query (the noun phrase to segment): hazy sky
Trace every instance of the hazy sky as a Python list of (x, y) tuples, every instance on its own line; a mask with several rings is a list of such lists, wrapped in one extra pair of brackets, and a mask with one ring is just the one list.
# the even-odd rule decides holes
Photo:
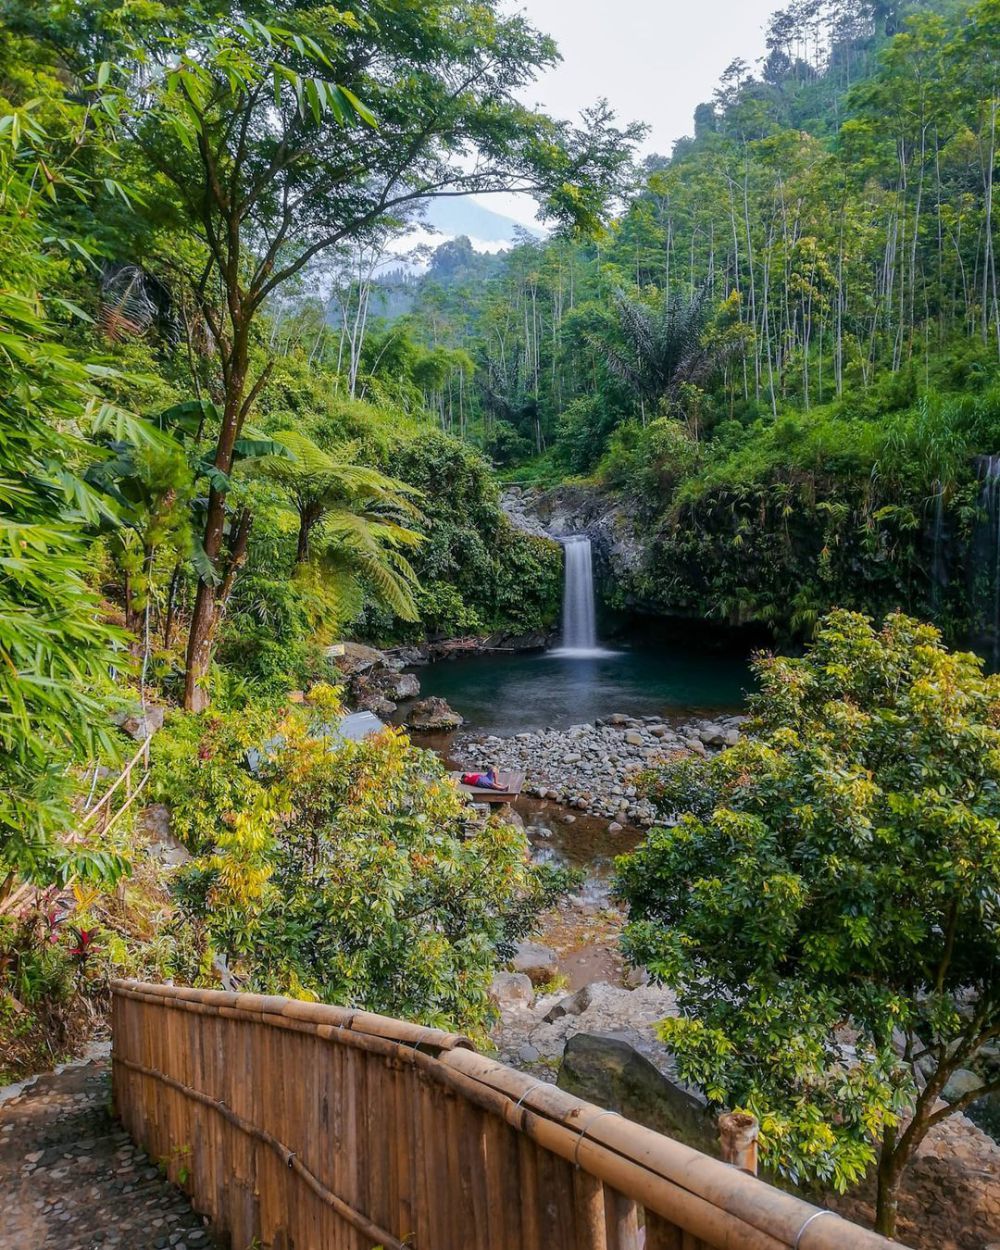
[[(524, 11), (535, 26), (554, 37), (564, 60), (535, 83), (525, 102), (538, 104), (556, 116), (573, 117), (598, 97), (605, 96), (622, 119), (645, 121), (651, 128), (645, 150), (669, 154), (674, 141), (692, 130), (693, 110), (699, 102), (709, 99), (723, 70), (737, 56), (753, 64), (763, 52), (763, 31), (770, 13), (783, 6), (782, 0), (509, 0), (508, 9)], [(524, 221), (532, 217), (532, 205), (518, 197), (486, 196), (488, 206)]]

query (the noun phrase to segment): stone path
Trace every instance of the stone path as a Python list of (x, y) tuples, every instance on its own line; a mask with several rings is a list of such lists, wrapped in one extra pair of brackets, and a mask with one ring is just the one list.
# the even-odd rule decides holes
[(104, 1058), (42, 1076), (0, 1104), (0, 1250), (36, 1250), (57, 1246), (62, 1250), (204, 1250), (216, 1244), (185, 1196), (131, 1140), (110, 1115), (110, 1063)]

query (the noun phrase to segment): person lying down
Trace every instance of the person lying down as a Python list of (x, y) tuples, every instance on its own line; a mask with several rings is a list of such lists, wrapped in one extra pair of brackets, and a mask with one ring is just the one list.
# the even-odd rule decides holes
[(506, 790), (506, 785), (500, 781), (499, 772), (495, 767), (491, 767), (485, 772), (471, 772), (462, 774), (461, 779), (462, 784), (481, 789)]

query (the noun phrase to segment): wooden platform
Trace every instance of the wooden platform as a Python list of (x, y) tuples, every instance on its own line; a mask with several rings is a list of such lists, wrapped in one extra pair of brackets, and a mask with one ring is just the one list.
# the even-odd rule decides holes
[[(494, 804), (504, 804), (512, 802), (521, 792), (525, 779), (525, 772), (498, 770), (498, 778), (505, 788), (497, 789), (478, 787), (466, 785), (461, 782), (462, 772), (451, 772), (449, 776), (459, 790), (476, 801)], [(476, 769), (469, 769), (463, 772), (481, 771)]]

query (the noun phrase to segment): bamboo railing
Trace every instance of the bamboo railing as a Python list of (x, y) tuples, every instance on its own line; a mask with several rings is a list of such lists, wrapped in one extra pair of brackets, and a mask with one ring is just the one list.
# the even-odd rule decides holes
[[(85, 842), (89, 839), (106, 835), (132, 805), (145, 788), (150, 776), (150, 734), (144, 740), (133, 757), (129, 760), (108, 790), (94, 803), (89, 802), (82, 808), (78, 825), (62, 834), (62, 841), (68, 844)], [(14, 873), (10, 873), (6, 879), (0, 879), (0, 914), (11, 912), (18, 907), (31, 904), (46, 891), (30, 882), (18, 881)], [(121, 789), (121, 804), (116, 809), (111, 803), (111, 799)], [(98, 775), (95, 765), (94, 786)], [(134, 776), (139, 769), (138, 781)]]
[(234, 1250), (375, 1250), (750, 1250), (886, 1250), (889, 1242), (715, 1159), (478, 1054), (464, 1037), (350, 1009), (264, 996), (117, 981), (113, 987), (113, 1080), (116, 1111), (133, 1137), (185, 1187)]

